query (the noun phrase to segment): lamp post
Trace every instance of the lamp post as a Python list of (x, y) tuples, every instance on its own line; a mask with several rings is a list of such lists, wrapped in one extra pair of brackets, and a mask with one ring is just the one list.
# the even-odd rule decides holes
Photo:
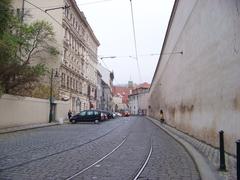
[(57, 78), (58, 76), (57, 69), (54, 76), (53, 73), (54, 75), (54, 70), (52, 67), (51, 71), (50, 80), (50, 96), (49, 101), (50, 99), (50, 104), (49, 119), (49, 123), (50, 123), (54, 120), (53, 115), (53, 108), (54, 104), (53, 93), (53, 78), (55, 77)]

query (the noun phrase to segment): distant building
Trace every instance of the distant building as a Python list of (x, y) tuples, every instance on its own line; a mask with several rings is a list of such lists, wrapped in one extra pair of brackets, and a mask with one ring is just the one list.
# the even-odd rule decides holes
[[(119, 110), (117, 111), (122, 111), (126, 110), (130, 111), (132, 107), (134, 110), (134, 107), (138, 109), (141, 107), (137, 106), (139, 107), (134, 106), (131, 106), (133, 102), (131, 98), (131, 102), (129, 101), (129, 97), (133, 98), (130, 95), (134, 93), (134, 88), (135, 90), (135, 94), (137, 91), (136, 89), (139, 88), (148, 89), (150, 86), (150, 84), (146, 83), (146, 82), (139, 85), (134, 84), (132, 81), (129, 81), (127, 85), (122, 85), (114, 86), (113, 89), (114, 103), (116, 108), (114, 108)], [(138, 110), (135, 110), (134, 114), (138, 114)], [(145, 113), (145, 106), (143, 107), (140, 108), (143, 109)], [(145, 103), (145, 101), (144, 99), (144, 105)], [(118, 100), (121, 99), (122, 101)]]
[(100, 72), (98, 70), (97, 72), (97, 82), (96, 97), (96, 109), (101, 109), (101, 102), (102, 88), (102, 76)]
[(122, 97), (122, 103), (126, 104), (127, 106), (128, 102), (128, 95), (132, 93), (132, 88), (133, 90), (135, 86), (132, 81), (129, 81), (127, 85), (117, 85), (113, 86), (113, 95), (116, 96)]
[(113, 100), (112, 89), (112, 85), (114, 77), (114, 76), (113, 72), (109, 71), (108, 69), (104, 67), (100, 64), (98, 64), (98, 70), (101, 75), (101, 86), (99, 91), (100, 95), (100, 100), (99, 109), (109, 111), (113, 111), (114, 109)]
[(129, 100), (129, 109), (131, 114), (136, 115), (147, 115), (148, 105), (148, 94), (150, 86), (150, 84), (146, 83), (142, 83), (144, 84), (141, 84), (136, 88), (132, 90), (132, 93), (128, 96)]
[(121, 112), (128, 109), (128, 108), (127, 104), (123, 103), (123, 97), (120, 95), (115, 95), (114, 97), (113, 95), (114, 110), (114, 112)]

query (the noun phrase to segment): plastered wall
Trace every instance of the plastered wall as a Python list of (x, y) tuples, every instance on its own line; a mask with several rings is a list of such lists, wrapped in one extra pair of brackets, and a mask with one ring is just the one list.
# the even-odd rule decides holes
[[(169, 24), (169, 28), (162, 51), (159, 64), (156, 70), (149, 95), (149, 104), (151, 108), (148, 115), (159, 119), (159, 109), (163, 109), (167, 123), (214, 146), (218, 147), (218, 131), (224, 130), (225, 138), (225, 148), (230, 154), (235, 154), (235, 141), (240, 138), (240, 40), (240, 2), (237, 0), (205, 0), (203, 1), (197, 0), (191, 1), (179, 1), (172, 20)], [(184, 52), (182, 54), (176, 52)]]
[[(0, 99), (0, 128), (5, 128), (19, 126), (34, 124), (48, 123), (49, 119), (49, 108), (50, 110), (49, 100), (38, 99), (36, 98), (23, 97), (8, 95), (3, 95)], [(70, 103), (68, 102), (56, 101), (57, 105), (56, 110), (56, 119), (57, 121), (62, 120), (67, 118), (67, 113), (69, 109), (70, 105)]]

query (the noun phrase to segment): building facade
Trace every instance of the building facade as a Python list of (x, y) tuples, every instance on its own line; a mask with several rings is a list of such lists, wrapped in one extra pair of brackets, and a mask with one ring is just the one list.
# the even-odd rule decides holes
[(99, 72), (101, 75), (101, 87), (99, 92), (101, 93), (100, 96), (100, 109), (103, 110), (109, 111), (113, 111), (113, 99), (112, 88), (114, 76), (113, 72), (109, 71), (108, 69), (104, 67), (100, 64), (98, 64), (98, 68)]
[(114, 109), (114, 112), (123, 112), (123, 111), (128, 109), (128, 106), (124, 103), (123, 102), (123, 97), (120, 95), (114, 95), (113, 97), (113, 101), (114, 107), (113, 105)]
[(84, 15), (79, 9), (75, 1), (70, 0), (65, 2), (65, 6), (70, 8), (66, 8), (64, 13), (63, 20), (64, 35), (63, 58), (63, 62), (61, 65), (60, 70), (62, 77), (61, 88), (60, 93), (62, 97), (67, 96), (71, 99), (72, 103), (72, 111), (79, 111), (85, 109), (96, 108), (96, 102), (97, 80), (97, 50), (99, 43), (95, 36)]
[[(135, 86), (132, 81), (129, 81), (128, 84), (124, 85), (117, 85), (113, 86), (113, 96), (117, 98), (115, 98), (113, 99), (117, 101), (114, 101), (114, 104), (116, 105), (113, 105), (118, 107), (118, 111), (123, 111), (121, 112), (128, 111), (129, 109), (128, 101), (129, 103), (128, 96), (132, 93), (132, 89), (133, 90)], [(121, 98), (121, 101), (119, 101), (119, 98)]]
[(152, 82), (149, 95), (149, 114), (153, 117), (160, 119), (160, 109), (164, 114), (166, 123), (218, 148), (218, 131), (224, 130), (225, 146), (225, 150), (232, 154), (236, 154), (236, 141), (240, 136), (240, 92), (240, 85), (239, 81), (240, 73), (240, 36), (239, 32), (240, 26), (239, 15), (240, 3), (235, 0), (224, 1), (218, 0), (211, 0), (197, 1), (199, 0), (185, 1), (175, 0), (175, 2), (169, 22), (159, 60)]
[(96, 99), (96, 109), (101, 109), (101, 102), (102, 88), (103, 90), (102, 85), (102, 76), (100, 72), (98, 70), (97, 72), (97, 84)]
[(146, 115), (148, 114), (147, 109), (148, 111), (148, 94), (150, 85), (147, 83), (143, 83), (136, 88), (132, 90), (132, 93), (128, 96), (129, 102), (129, 110), (132, 115)]
[[(70, 109), (74, 112), (78, 112), (81, 110), (92, 108), (96, 108), (97, 75), (97, 66), (98, 62), (97, 57), (97, 50), (99, 45), (100, 45), (85, 17), (84, 13), (78, 8), (75, 0), (50, 0), (52, 1), (44, 0), (39, 1), (37, 0), (30, 0), (26, 1), (22, 0), (13, 0), (13, 6), (18, 9), (24, 9), (24, 12), (31, 16), (24, 17), (24, 22), (32, 22), (36, 20), (44, 20), (50, 22), (55, 33), (56, 42), (54, 43), (59, 52), (59, 55), (53, 59), (49, 59), (45, 63), (54, 73), (59, 75), (53, 79), (55, 89), (60, 100), (70, 101), (71, 106)], [(46, 7), (51, 7), (52, 9), (46, 9)], [(57, 9), (54, 9), (56, 7), (61, 7)], [(47, 10), (47, 13), (43, 12)]]

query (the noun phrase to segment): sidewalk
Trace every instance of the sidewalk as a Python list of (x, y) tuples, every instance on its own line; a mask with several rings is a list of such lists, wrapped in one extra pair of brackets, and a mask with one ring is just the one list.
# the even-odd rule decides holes
[(197, 165), (201, 175), (202, 180), (203, 179), (212, 179), (235, 180), (237, 179), (236, 174), (236, 158), (225, 153), (225, 157), (227, 172), (222, 172), (218, 170), (219, 168), (219, 150), (196, 139), (166, 124), (161, 124), (160, 121), (149, 117), (146, 117), (149, 119), (154, 123), (161, 128), (170, 135), (183, 145), (186, 149), (192, 156)]
[(10, 133), (13, 132), (26, 130), (31, 129), (46, 127), (51, 126), (59, 125), (61, 123), (57, 122), (51, 122), (53, 123), (48, 123), (38, 124), (28, 125), (15, 127), (0, 129), (0, 134)]

